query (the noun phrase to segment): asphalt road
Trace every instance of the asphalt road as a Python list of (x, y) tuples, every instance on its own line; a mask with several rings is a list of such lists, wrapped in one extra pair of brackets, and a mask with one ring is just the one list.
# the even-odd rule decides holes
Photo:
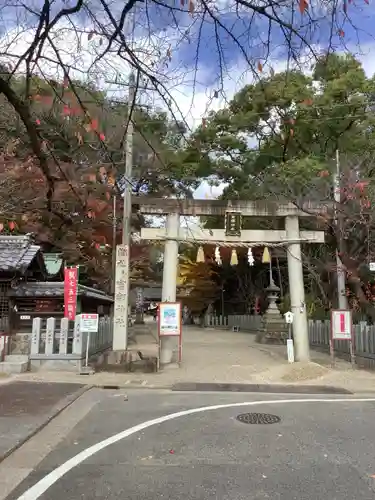
[[(374, 431), (375, 402), (337, 401), (344, 396), (314, 396), (310, 399), (334, 400), (329, 402), (298, 402), (303, 396), (214, 393), (182, 393), (143, 390), (128, 392), (128, 402), (124, 397), (124, 392), (94, 389), (91, 396), (98, 399), (90, 412), (65, 437), (9, 496), (8, 500), (71, 500), (81, 499), (112, 500), (124, 499), (145, 500), (187, 500), (192, 499), (213, 500), (268, 499), (297, 500), (340, 499), (373, 500), (375, 492), (375, 454)], [(252, 405), (220, 408), (179, 416), (163, 422), (156, 422), (114, 442), (91, 454), (84, 451), (98, 443), (140, 423), (192, 408), (260, 401)], [(247, 424), (239, 422), (236, 417), (245, 412), (257, 412), (277, 415), (281, 421), (273, 424)], [(63, 471), (60, 466), (81, 452), (85, 455), (70, 461)], [(274, 403), (266, 402), (287, 400), (291, 401)]]

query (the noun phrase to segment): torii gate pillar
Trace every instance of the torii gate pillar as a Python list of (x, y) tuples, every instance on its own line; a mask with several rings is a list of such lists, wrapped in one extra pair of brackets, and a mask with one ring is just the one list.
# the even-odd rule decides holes
[[(296, 352), (296, 360), (301, 361), (309, 361), (308, 326), (306, 309), (300, 241), (315, 243), (324, 243), (324, 231), (299, 231), (299, 217), (311, 217), (315, 214), (327, 213), (328, 207), (324, 205), (308, 203), (301, 209), (290, 203), (235, 200), (230, 201), (220, 200), (197, 200), (155, 199), (147, 197), (143, 200), (138, 197), (133, 197), (133, 203), (141, 213), (151, 215), (167, 215), (167, 223), (166, 230), (148, 228), (142, 229), (141, 234), (142, 239), (151, 240), (166, 240), (165, 244), (162, 301), (175, 301), (176, 297), (177, 272), (178, 268), (178, 241), (189, 240), (189, 236), (183, 237), (184, 229), (179, 227), (179, 215), (193, 216), (197, 217), (207, 215), (225, 216), (228, 211), (240, 213), (244, 216), (263, 217), (280, 217), (285, 218), (285, 230), (269, 231), (258, 230), (250, 231), (243, 231), (243, 238), (227, 237), (222, 230), (200, 231), (194, 238), (203, 241), (217, 241), (221, 240), (235, 242), (284, 242), (287, 249), (288, 271), (289, 275), (291, 306), (294, 316), (293, 329)], [(173, 355), (173, 346), (169, 345), (167, 339), (163, 340), (161, 352), (161, 364), (167, 364), (171, 362)]]
[[(180, 217), (178, 213), (171, 213), (167, 215), (166, 222), (166, 232), (170, 238), (176, 238), (176, 240), (170, 239), (165, 241), (163, 264), (162, 300), (164, 302), (175, 302), (176, 300), (177, 279), (178, 269), (178, 249), (179, 245), (178, 241), (179, 231)], [(161, 337), (160, 362), (161, 365), (166, 365), (172, 362), (175, 339), (170, 337)]]
[[(291, 306), (291, 310), (294, 314), (293, 325), (294, 342), (296, 353), (296, 359), (299, 361), (309, 361), (308, 323), (307, 319), (302, 260), (300, 243), (291, 243), (286, 247), (287, 251), (288, 272)], [(298, 240), (300, 236), (298, 216), (287, 216), (285, 219), (285, 227), (288, 240)]]

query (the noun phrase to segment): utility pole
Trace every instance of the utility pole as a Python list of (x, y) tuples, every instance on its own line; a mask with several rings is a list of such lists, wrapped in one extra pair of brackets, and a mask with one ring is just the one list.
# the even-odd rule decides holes
[(129, 296), (130, 252), (132, 207), (131, 203), (132, 193), (132, 187), (133, 147), (134, 129), (132, 113), (134, 108), (135, 92), (135, 75), (132, 70), (129, 77), (128, 116), (127, 131), (125, 145), (125, 186), (123, 196), (123, 216), (122, 239), (122, 245), (117, 248), (116, 254), (115, 287), (114, 322), (113, 335), (113, 351), (123, 351), (127, 349), (128, 339)]
[(129, 77), (129, 96), (128, 100), (129, 104), (128, 117), (128, 124), (125, 149), (125, 184), (124, 193), (123, 216), (123, 226), (122, 241), (123, 245), (129, 245), (130, 241), (131, 225), (131, 208), (132, 186), (131, 180), (132, 178), (133, 156), (133, 147), (134, 129), (132, 113), (134, 107), (135, 91), (135, 73), (132, 71)]
[(338, 307), (340, 309), (348, 309), (348, 303), (346, 295), (346, 288), (345, 269), (339, 255), (342, 249), (342, 215), (340, 212), (340, 207), (338, 206), (341, 202), (341, 182), (340, 159), (339, 149), (336, 149), (336, 174), (334, 180), (334, 199), (336, 204), (335, 213), (336, 239), (336, 256), (337, 278), (337, 285)]
[(117, 204), (117, 197), (115, 193), (113, 196), (113, 204), (112, 211), (113, 209), (112, 231), (112, 268), (111, 291), (113, 295), (115, 292), (115, 284), (116, 262), (116, 251), (117, 229), (117, 216), (116, 212)]

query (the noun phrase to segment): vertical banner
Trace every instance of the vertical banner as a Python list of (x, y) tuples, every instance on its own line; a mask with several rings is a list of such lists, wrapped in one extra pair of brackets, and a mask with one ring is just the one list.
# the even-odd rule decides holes
[(65, 267), (64, 272), (64, 317), (68, 318), (71, 321), (75, 320), (77, 304), (78, 277), (78, 266), (74, 267)]

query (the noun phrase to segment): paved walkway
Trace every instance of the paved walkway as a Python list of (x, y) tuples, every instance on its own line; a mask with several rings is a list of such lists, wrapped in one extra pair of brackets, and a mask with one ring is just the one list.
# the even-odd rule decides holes
[(91, 376), (80, 376), (72, 373), (62, 372), (42, 372), (19, 375), (20, 379), (44, 380), (85, 381), (90, 384), (103, 383), (111, 384), (116, 380), (120, 383), (129, 382), (138, 384), (144, 382), (143, 385), (168, 386), (176, 382), (186, 381), (227, 382), (240, 382), (244, 383), (253, 381), (256, 374), (271, 367), (286, 364), (285, 360), (280, 359), (258, 349), (253, 335), (246, 333), (237, 333), (221, 330), (184, 327), (182, 361), (181, 368), (170, 368), (156, 374), (131, 373), (125, 374), (98, 373)]
[(259, 345), (255, 341), (255, 335), (242, 332), (237, 333), (220, 329), (185, 327), (183, 339), (183, 361), (180, 368), (168, 369), (156, 374), (133, 373), (127, 374), (101, 373), (85, 376), (67, 372), (48, 372), (28, 373), (17, 376), (18, 380), (79, 383), (103, 386), (125, 386), (168, 388), (179, 382), (274, 384), (323, 385), (333, 386), (355, 392), (375, 392), (375, 372), (368, 372), (364, 370), (352, 370), (350, 363), (338, 360), (336, 368), (331, 370), (329, 356), (315, 351), (311, 351), (312, 362), (288, 364), (286, 360), (286, 346)]
[(9, 383), (2, 383), (0, 386), (0, 462), (16, 448), (23, 444), (30, 436), (34, 434), (54, 417), (81, 395), (86, 388), (82, 384), (52, 383), (41, 383), (35, 382), (25, 383), (22, 381), (12, 381)]

